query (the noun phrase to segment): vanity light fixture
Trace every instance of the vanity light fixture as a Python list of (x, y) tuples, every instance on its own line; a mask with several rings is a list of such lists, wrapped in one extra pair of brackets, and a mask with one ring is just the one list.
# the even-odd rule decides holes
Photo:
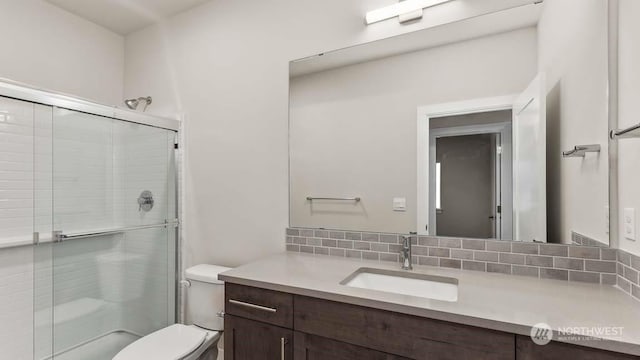
[(365, 21), (367, 25), (386, 20), (395, 17), (399, 17), (400, 22), (404, 22), (421, 18), (423, 9), (436, 6), (453, 0), (404, 0), (392, 5), (368, 12), (365, 17)]

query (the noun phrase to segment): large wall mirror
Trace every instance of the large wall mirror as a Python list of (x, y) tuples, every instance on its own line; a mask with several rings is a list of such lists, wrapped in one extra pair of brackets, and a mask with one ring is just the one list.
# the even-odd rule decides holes
[(531, 242), (609, 244), (608, 67), (608, 16), (606, 0), (547, 0), (382, 40), (290, 62), (290, 226), (395, 233), (415, 232), (426, 235)]

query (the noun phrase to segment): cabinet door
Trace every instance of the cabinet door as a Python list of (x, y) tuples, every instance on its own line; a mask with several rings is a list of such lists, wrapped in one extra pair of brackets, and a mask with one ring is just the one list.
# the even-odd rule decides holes
[(294, 359), (297, 360), (409, 360), (406, 358), (389, 354), (338, 341), (299, 332), (294, 332)]
[(225, 360), (289, 360), (293, 359), (293, 331), (272, 325), (225, 314)]
[(626, 360), (637, 359), (640, 357), (580, 346), (557, 342), (552, 342), (544, 346), (536, 345), (529, 337), (521, 336), (517, 336), (516, 343), (517, 360), (564, 360), (568, 359), (591, 360)]

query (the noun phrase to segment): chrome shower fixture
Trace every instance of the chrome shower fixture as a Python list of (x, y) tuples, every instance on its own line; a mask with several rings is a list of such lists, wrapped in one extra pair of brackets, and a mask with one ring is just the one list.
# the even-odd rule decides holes
[(128, 99), (124, 101), (125, 105), (130, 109), (132, 110), (136, 110), (140, 103), (144, 102), (145, 105), (142, 111), (145, 112), (147, 108), (152, 102), (152, 98), (153, 97), (150, 96), (146, 97), (141, 97), (137, 99)]

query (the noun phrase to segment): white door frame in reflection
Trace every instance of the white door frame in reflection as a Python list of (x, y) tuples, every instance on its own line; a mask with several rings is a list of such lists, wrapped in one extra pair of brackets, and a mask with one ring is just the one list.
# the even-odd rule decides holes
[(430, 120), (434, 118), (506, 110), (513, 110), (514, 102), (517, 98), (518, 94), (486, 98), (481, 98), (463, 101), (431, 105), (418, 107), (417, 112), (417, 208), (417, 222), (419, 235), (436, 235), (431, 230), (429, 224), (433, 224), (435, 214), (430, 214), (429, 177), (430, 149)]

